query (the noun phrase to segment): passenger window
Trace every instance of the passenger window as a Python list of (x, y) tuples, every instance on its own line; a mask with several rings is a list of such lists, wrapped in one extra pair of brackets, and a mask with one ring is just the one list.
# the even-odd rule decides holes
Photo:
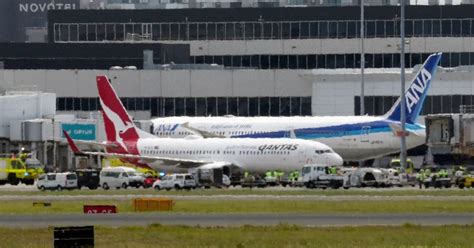
[(48, 175), (47, 178), (48, 181), (52, 181), (56, 179), (56, 175)]
[(129, 176), (125, 173), (122, 173), (122, 177), (127, 177)]

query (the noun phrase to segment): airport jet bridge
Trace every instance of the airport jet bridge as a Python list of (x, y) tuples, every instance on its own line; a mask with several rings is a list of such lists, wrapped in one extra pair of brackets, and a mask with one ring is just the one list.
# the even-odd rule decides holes
[(427, 144), (434, 158), (441, 157), (447, 158), (449, 157), (456, 158), (457, 162), (462, 158), (470, 158), (474, 157), (474, 106), (461, 106), (461, 113), (457, 114), (439, 114), (429, 115), (425, 117), (426, 132)]

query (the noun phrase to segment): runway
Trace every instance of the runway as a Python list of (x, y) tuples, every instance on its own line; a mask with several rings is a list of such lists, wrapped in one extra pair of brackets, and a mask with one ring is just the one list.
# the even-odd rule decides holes
[(455, 224), (463, 225), (474, 224), (474, 214), (286, 214), (188, 214), (166, 213), (147, 213), (143, 214), (111, 214), (107, 215), (101, 214), (96, 215), (74, 214), (14, 215), (0, 215), (0, 227), (15, 227), (19, 228), (34, 227), (63, 226), (98, 225), (107, 226), (140, 226), (158, 223), (164, 225), (209, 226), (236, 226), (247, 225), (264, 226), (282, 224), (298, 225), (312, 227), (343, 226), (360, 226), (375, 225), (394, 226), (409, 223), (417, 225), (432, 226)]

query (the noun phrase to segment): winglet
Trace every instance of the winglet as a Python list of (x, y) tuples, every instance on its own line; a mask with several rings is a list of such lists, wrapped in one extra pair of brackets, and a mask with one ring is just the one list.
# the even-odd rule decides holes
[(83, 154), (76, 145), (73, 140), (65, 130), (63, 130), (63, 133), (66, 138), (69, 145), (74, 154), (81, 155)]

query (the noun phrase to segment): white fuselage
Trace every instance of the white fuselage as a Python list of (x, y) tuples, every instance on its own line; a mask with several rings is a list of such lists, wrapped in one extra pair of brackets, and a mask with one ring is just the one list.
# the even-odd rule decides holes
[[(228, 139), (214, 138), (204, 139), (200, 138), (194, 139), (148, 138), (143, 139), (139, 139), (137, 145), (140, 155), (145, 156), (153, 156), (167, 158), (175, 158), (197, 160), (201, 160), (203, 164), (220, 162), (229, 163), (247, 171), (254, 172), (263, 172), (269, 170), (281, 170), (286, 172), (301, 169), (304, 164), (309, 163), (314, 163), (330, 165), (342, 165), (342, 158), (329, 147), (321, 143), (312, 141), (295, 139), (258, 139), (244, 138)], [(155, 162), (148, 165), (154, 169), (161, 171), (181, 171), (176, 168), (184, 168), (172, 164), (168, 164), (161, 162)]]
[[(390, 123), (400, 124), (382, 117), (364, 116), (312, 116), (308, 117), (174, 117), (158, 118), (153, 120), (154, 128), (154, 134), (160, 137), (184, 137), (194, 133), (181, 125), (185, 123), (190, 127), (217, 135), (228, 137), (275, 138), (290, 137), (294, 134), (296, 138), (321, 142), (329, 146), (346, 161), (355, 161), (375, 158), (400, 151), (400, 139), (389, 126)], [(406, 137), (407, 147), (412, 148), (425, 143), (425, 127), (417, 124), (407, 124), (407, 129), (413, 133)]]

